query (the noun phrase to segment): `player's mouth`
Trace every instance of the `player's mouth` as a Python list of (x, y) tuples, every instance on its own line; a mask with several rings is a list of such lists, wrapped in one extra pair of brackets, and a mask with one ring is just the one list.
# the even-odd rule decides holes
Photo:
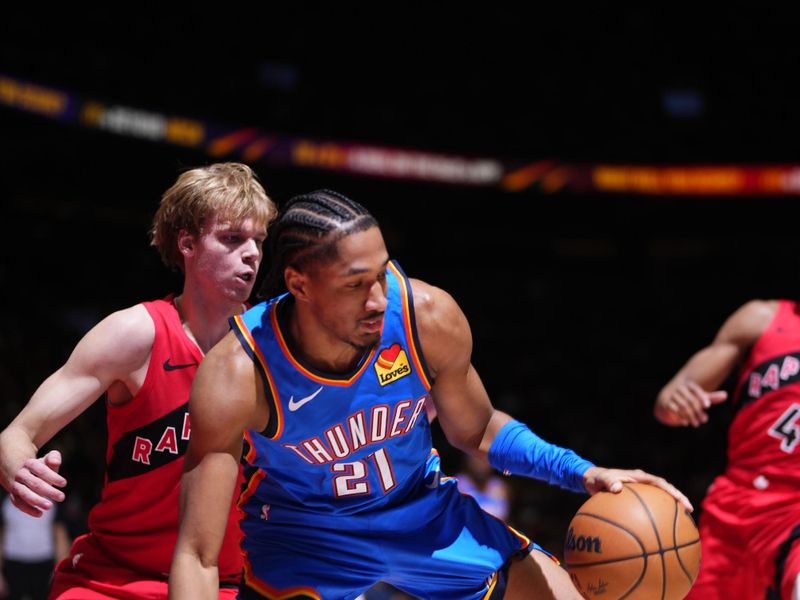
[(382, 330), (383, 322), (383, 314), (371, 317), (360, 321), (360, 325), (361, 329), (368, 333), (378, 333)]
[(244, 272), (236, 275), (236, 278), (247, 284), (251, 284), (255, 278), (255, 272)]

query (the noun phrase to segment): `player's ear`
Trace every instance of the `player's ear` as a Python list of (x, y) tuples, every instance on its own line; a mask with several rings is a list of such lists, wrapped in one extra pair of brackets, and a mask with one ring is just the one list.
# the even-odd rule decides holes
[(287, 267), (284, 272), (284, 277), (287, 289), (294, 297), (297, 301), (306, 301), (308, 298), (308, 278), (306, 274), (292, 267)]
[(196, 239), (194, 235), (182, 228), (177, 235), (177, 244), (179, 252), (186, 258), (193, 255), (195, 249)]

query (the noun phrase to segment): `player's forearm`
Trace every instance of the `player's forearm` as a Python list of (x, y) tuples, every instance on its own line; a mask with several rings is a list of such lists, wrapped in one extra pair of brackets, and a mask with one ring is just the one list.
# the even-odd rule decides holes
[(192, 438), (186, 456), (180, 487), (179, 528), (169, 580), (170, 598), (174, 600), (191, 600), (206, 598), (217, 598), (219, 582), (218, 569), (218, 557), (223, 541), (237, 477), (239, 472), (235, 457), (227, 453), (211, 452), (199, 457), (194, 453), (203, 446), (204, 430), (192, 431)]
[(505, 424), (512, 420), (512, 417), (506, 413), (495, 409), (488, 423), (478, 449), (480, 454), (488, 458), (488, 453), (497, 434)]
[(522, 475), (543, 480), (555, 485), (578, 492), (587, 492), (583, 476), (594, 465), (571, 450), (554, 445), (542, 439), (531, 431), (526, 425), (515, 420), (509, 420), (499, 430), (493, 440), (488, 453), (489, 462), (496, 469), (506, 474)]
[(176, 552), (169, 577), (169, 600), (217, 600), (219, 593), (219, 581), (217, 564), (204, 566), (197, 554), (186, 552)]

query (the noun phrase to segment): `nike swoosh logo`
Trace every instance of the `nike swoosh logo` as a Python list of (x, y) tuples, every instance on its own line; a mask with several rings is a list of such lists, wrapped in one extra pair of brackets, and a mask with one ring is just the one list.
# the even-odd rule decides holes
[(197, 362), (194, 362), (186, 364), (170, 364), (170, 359), (168, 358), (163, 364), (163, 368), (167, 371), (169, 371), (186, 368), (195, 366), (199, 366)]
[(317, 391), (295, 402), (293, 396), (291, 396), (288, 405), (289, 410), (293, 412), (297, 410), (307, 403), (314, 399), (318, 394), (322, 391), (323, 387), (320, 387)]

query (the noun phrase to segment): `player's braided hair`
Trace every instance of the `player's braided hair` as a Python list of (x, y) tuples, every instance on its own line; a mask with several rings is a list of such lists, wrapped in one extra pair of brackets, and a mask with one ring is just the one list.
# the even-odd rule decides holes
[(378, 225), (377, 221), (363, 206), (342, 194), (331, 190), (323, 189), (292, 197), (286, 204), (279, 218), (273, 225), (269, 235), (271, 258), (271, 266), (260, 291), (261, 297), (269, 297), (285, 291), (284, 270), (290, 266), (301, 271), (314, 261), (328, 261), (336, 258), (337, 242), (342, 238)]

